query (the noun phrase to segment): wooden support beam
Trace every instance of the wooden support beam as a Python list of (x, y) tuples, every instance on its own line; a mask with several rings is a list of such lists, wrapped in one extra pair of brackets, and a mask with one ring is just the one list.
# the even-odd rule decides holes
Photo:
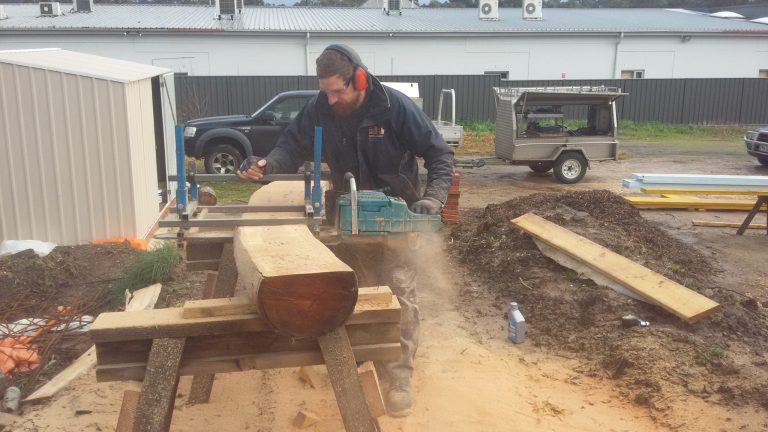
[[(692, 225), (696, 226), (711, 227), (719, 227), (738, 228), (742, 226), (741, 222), (710, 221), (698, 220), (692, 220)], [(748, 229), (767, 229), (766, 224), (752, 223), (754, 224), (749, 224)]]
[(154, 339), (146, 370), (146, 375), (143, 382), (137, 408), (133, 432), (164, 432), (169, 431), (179, 377), (179, 368), (185, 343), (185, 338)]
[[(214, 374), (247, 371), (297, 367), (313, 365), (321, 365), (325, 363), (322, 353), (318, 351), (302, 351), (271, 353), (265, 353), (243, 356), (231, 356), (183, 361), (179, 370), (181, 376), (210, 373)], [(97, 366), (96, 372), (97, 382), (122, 381), (131, 380), (140, 381), (145, 380), (146, 362), (101, 365)], [(401, 351), (400, 342), (370, 345), (353, 346), (354, 360), (358, 362), (371, 361), (394, 361), (399, 358)]]
[(532, 213), (528, 213), (511, 221), (515, 225), (545, 244), (554, 248), (583, 265), (593, 270), (690, 323), (695, 322), (720, 310), (720, 305), (712, 300), (636, 263), (568, 230), (546, 220)]
[[(207, 282), (213, 286), (206, 286), (205, 298), (217, 298), (221, 297), (230, 298), (234, 295), (237, 278), (237, 269), (235, 264), (233, 247), (231, 243), (227, 243), (223, 247), (221, 251), (219, 272), (212, 278), (208, 278)], [(211, 374), (204, 374), (202, 375), (194, 375), (191, 385), (187, 404), (196, 404), (207, 403), (210, 399), (215, 375)]]
[(133, 432), (134, 423), (136, 415), (136, 411), (140, 394), (140, 391), (128, 390), (124, 390), (123, 397), (115, 432)]
[[(173, 337), (185, 337), (237, 333), (273, 331), (257, 314), (247, 314), (204, 318), (184, 319), (183, 308), (167, 308), (133, 312), (129, 315), (124, 312), (110, 312), (99, 314), (90, 331), (91, 339), (97, 343)], [(400, 306), (395, 296), (387, 307), (363, 304), (357, 305), (353, 313), (345, 324), (385, 323), (398, 323), (400, 316)]]
[(377, 420), (371, 416), (357, 373), (355, 358), (352, 352), (345, 328), (341, 327), (325, 335), (319, 337), (318, 339), (345, 428), (347, 432), (375, 432), (379, 430)]
[(625, 199), (633, 206), (639, 208), (694, 209), (723, 210), (728, 211), (750, 211), (754, 205), (754, 201), (750, 200), (718, 199), (704, 199), (689, 197), (681, 197), (677, 199), (654, 197), (648, 197), (626, 196)]
[(364, 363), (358, 367), (358, 374), (370, 413), (375, 419), (386, 414), (386, 408), (383, 399), (377, 373), (373, 363), (369, 361)]
[[(258, 307), (248, 299), (239, 297), (217, 299), (213, 301), (209, 300), (193, 300), (185, 302), (183, 309), (183, 318), (199, 318), (246, 314), (254, 314), (258, 313)], [(390, 288), (386, 286), (369, 287), (359, 288), (356, 308), (367, 306), (387, 306), (391, 305), (393, 296)]]

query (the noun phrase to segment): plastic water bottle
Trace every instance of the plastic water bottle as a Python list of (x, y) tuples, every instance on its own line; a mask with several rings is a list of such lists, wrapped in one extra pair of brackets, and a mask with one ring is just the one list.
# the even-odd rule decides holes
[(15, 387), (8, 387), (5, 392), (3, 400), (3, 405), (4, 411), (10, 412), (14, 412), (18, 411), (21, 392), (19, 388)]
[(525, 319), (520, 311), (516, 302), (511, 302), (509, 310), (507, 315), (508, 319), (508, 339), (515, 343), (521, 343), (525, 341), (526, 327)]

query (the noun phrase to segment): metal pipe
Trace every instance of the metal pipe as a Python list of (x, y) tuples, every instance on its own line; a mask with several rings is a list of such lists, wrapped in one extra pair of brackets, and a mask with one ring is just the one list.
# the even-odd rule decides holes
[(618, 60), (619, 52), (619, 47), (624, 37), (624, 32), (620, 32), (618, 41), (616, 42), (614, 59), (613, 72), (614, 79), (619, 79), (621, 78), (618, 70), (619, 64)]
[(185, 160), (184, 137), (184, 126), (177, 124), (175, 128), (176, 154), (177, 176), (169, 176), (169, 180), (177, 180), (176, 206), (177, 214), (182, 215), (187, 207), (186, 176), (185, 175)]

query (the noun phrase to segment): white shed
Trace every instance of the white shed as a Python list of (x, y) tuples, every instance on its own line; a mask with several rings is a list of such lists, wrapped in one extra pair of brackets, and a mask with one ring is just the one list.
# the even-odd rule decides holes
[(69, 245), (118, 236), (144, 238), (150, 233), (160, 214), (158, 192), (170, 189), (166, 174), (175, 173), (173, 76), (170, 70), (148, 65), (58, 49), (0, 51), (0, 239), (40, 240)]

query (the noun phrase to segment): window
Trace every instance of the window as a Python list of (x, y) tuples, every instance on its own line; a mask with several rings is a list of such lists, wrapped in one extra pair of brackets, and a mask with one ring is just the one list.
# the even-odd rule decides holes
[(303, 97), (297, 98), (293, 97), (282, 101), (274, 105), (271, 110), (275, 115), (278, 121), (285, 122), (289, 122), (294, 119), (306, 104), (308, 99)]
[(768, 69), (760, 69), (759, 72), (759, 77), (762, 78), (768, 78)]
[(622, 70), (621, 73), (621, 79), (640, 79), (644, 78), (644, 70)]
[(499, 75), (502, 80), (507, 80), (509, 75), (509, 71), (485, 71), (484, 74), (487, 75)]

